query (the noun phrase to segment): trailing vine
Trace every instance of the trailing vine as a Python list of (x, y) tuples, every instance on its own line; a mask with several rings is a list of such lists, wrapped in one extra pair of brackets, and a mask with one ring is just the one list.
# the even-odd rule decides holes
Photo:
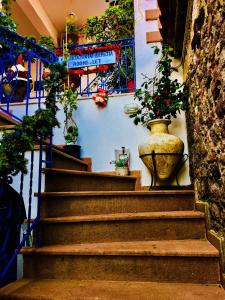
[(2, 0), (2, 12), (0, 9), (0, 25), (5, 27), (13, 31), (16, 31), (16, 23), (12, 20), (11, 15), (11, 0)]
[[(46, 138), (52, 133), (52, 128), (59, 126), (58, 120), (56, 118), (56, 114), (58, 109), (56, 103), (56, 97), (60, 90), (62, 85), (65, 81), (67, 74), (66, 64), (55, 63), (48, 66), (50, 71), (48, 75), (44, 80), (45, 89), (48, 94), (45, 101), (46, 107), (45, 109), (38, 109), (33, 116), (24, 116), (22, 122), (16, 126), (11, 132), (6, 132), (4, 133), (0, 142), (0, 178), (5, 179), (10, 175), (14, 176), (20, 172), (27, 173), (27, 161), (24, 155), (25, 152), (34, 150), (34, 144), (38, 144), (41, 137)], [(12, 0), (2, 0), (2, 11), (0, 11), (0, 24), (12, 31), (16, 31), (16, 27), (15, 23), (11, 18), (10, 4)], [(1, 53), (7, 52), (7, 45), (2, 44)]]
[(53, 128), (60, 125), (59, 124), (56, 118), (56, 113), (58, 109), (56, 103), (56, 97), (59, 92), (62, 85), (66, 78), (67, 73), (65, 64), (56, 63), (49, 66), (50, 72), (48, 77), (43, 81), (48, 94), (46, 98), (46, 109), (38, 109), (33, 116), (25, 116), (20, 124), (17, 125), (13, 131), (4, 133), (0, 142), (0, 177), (3, 179), (10, 175), (14, 176), (20, 172), (27, 173), (27, 161), (23, 154), (27, 151), (31, 151), (34, 149), (34, 145), (38, 143), (41, 137), (47, 138), (51, 133)]

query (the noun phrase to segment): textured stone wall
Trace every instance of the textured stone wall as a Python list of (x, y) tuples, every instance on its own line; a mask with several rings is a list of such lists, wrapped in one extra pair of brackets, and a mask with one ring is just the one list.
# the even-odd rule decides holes
[(191, 47), (191, 55), (192, 59), (187, 76), (190, 90), (190, 103), (187, 120), (189, 141), (191, 172), (192, 179), (197, 189), (199, 199), (209, 202), (212, 228), (225, 236), (225, 0), (202, 0), (198, 1), (199, 5), (198, 17), (193, 20), (192, 32), (190, 41)]

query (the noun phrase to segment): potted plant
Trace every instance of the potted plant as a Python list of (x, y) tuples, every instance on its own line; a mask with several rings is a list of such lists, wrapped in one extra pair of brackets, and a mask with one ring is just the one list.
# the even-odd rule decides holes
[(114, 164), (115, 166), (116, 175), (125, 176), (127, 176), (129, 173), (129, 152), (128, 148), (126, 152), (125, 147), (121, 147), (123, 148), (120, 150), (115, 150), (116, 155), (116, 159), (110, 162), (110, 164)]
[(48, 35), (40, 35), (40, 37), (38, 41), (39, 44), (44, 47), (50, 50), (54, 49), (55, 45), (54, 47), (54, 43), (52, 37)]
[[(168, 126), (171, 122), (171, 117), (176, 118), (178, 112), (182, 110), (186, 110), (188, 103), (188, 94), (187, 89), (184, 84), (180, 84), (177, 79), (171, 79), (170, 77), (172, 72), (177, 70), (172, 67), (172, 61), (170, 57), (172, 49), (167, 45), (162, 45), (161, 56), (156, 67), (156, 75), (152, 78), (144, 77), (145, 80), (142, 85), (141, 88), (136, 91), (135, 97), (140, 103), (140, 104), (136, 111), (130, 115), (136, 125), (140, 123), (150, 129), (152, 134), (148, 142), (139, 146), (139, 154), (145, 164), (149, 169), (152, 175), (160, 180), (167, 180), (171, 178), (176, 167), (183, 153), (184, 145), (180, 138), (177, 137), (168, 133)], [(154, 53), (158, 54), (161, 50), (157, 47), (155, 47)]]
[(79, 29), (77, 25), (73, 22), (69, 21), (67, 21), (67, 41), (68, 45), (70, 45), (77, 44), (78, 42), (78, 35)]
[(127, 176), (129, 174), (128, 159), (126, 158), (120, 158), (116, 160), (111, 162), (111, 163), (116, 165), (115, 166), (116, 175), (125, 176)]
[(64, 147), (65, 152), (77, 158), (80, 158), (80, 146), (75, 144), (77, 140), (78, 134), (78, 128), (75, 122), (73, 114), (76, 109), (77, 111), (77, 101), (78, 93), (70, 84), (65, 90), (63, 94), (60, 98), (59, 101), (63, 106), (65, 117), (64, 136), (66, 145)]

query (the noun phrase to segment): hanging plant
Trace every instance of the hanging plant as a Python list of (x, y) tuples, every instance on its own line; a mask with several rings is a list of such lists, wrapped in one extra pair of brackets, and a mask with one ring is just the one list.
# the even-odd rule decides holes
[(78, 128), (74, 119), (74, 118), (73, 114), (76, 109), (77, 111), (77, 102), (78, 94), (77, 90), (75, 90), (70, 86), (68, 86), (65, 90), (63, 94), (59, 99), (59, 101), (63, 106), (65, 117), (64, 136), (66, 144), (75, 144), (78, 136)]

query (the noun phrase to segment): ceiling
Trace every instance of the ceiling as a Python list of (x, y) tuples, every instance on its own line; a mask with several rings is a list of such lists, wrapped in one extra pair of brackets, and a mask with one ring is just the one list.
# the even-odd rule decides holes
[(65, 25), (65, 18), (71, 11), (76, 14), (78, 18), (76, 23), (79, 25), (83, 25), (88, 17), (102, 14), (108, 6), (104, 0), (39, 0), (45, 10), (55, 26), (58, 32), (63, 32)]
[[(58, 35), (65, 30), (65, 19), (68, 13), (72, 12), (76, 14), (77, 18), (76, 25), (81, 26), (85, 24), (87, 18), (91, 16), (100, 15), (104, 12), (109, 5), (105, 0), (16, 0), (12, 5), (12, 15), (13, 19), (17, 22), (18, 26), (18, 33), (25, 35), (33, 35), (38, 36), (41, 34), (51, 34), (51, 31), (46, 33), (46, 28), (50, 27)], [(48, 19), (47, 23), (44, 22)], [(42, 25), (45, 23), (45, 26)]]

